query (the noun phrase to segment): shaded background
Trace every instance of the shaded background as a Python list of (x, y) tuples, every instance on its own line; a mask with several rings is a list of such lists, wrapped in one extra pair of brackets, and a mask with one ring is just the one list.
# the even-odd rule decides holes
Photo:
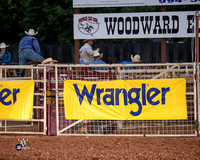
[[(52, 57), (56, 59), (61, 63), (74, 63), (74, 50), (73, 27), (73, 18), (74, 10), (72, 6), (73, 0), (42, 0), (38, 1), (28, 0), (0, 0), (0, 41), (10, 45), (8, 49), (12, 53), (11, 63), (18, 63), (18, 57), (17, 48), (20, 40), (27, 34), (23, 33), (31, 28), (38, 32), (37, 38), (41, 47), (42, 54), (45, 58)], [(140, 54), (144, 63), (160, 63), (161, 48), (159, 39), (155, 44), (155, 39), (111, 39), (107, 40), (97, 40), (93, 48), (100, 47), (104, 55), (103, 60), (108, 63), (116, 63), (125, 60), (130, 60), (130, 54)], [(167, 38), (168, 43), (167, 44), (166, 62), (191, 62), (192, 60), (191, 38)], [(97, 13), (118, 13), (153, 12), (161, 12), (161, 6), (156, 6), (140, 7), (116, 7), (94, 8), (81, 8), (79, 13), (86, 13), (90, 14)], [(199, 5), (186, 5), (184, 6), (167, 6), (165, 11), (199, 11)], [(83, 44), (81, 40), (80, 45), (81, 47)]]
[[(93, 48), (95, 49), (98, 47), (102, 48), (101, 49), (101, 53), (104, 53), (103, 57), (103, 61), (104, 61), (109, 64), (112, 63), (119, 63), (124, 60), (129, 61), (130, 61), (130, 55), (133, 54), (133, 55), (138, 54), (140, 55), (143, 63), (160, 63), (161, 61), (161, 46), (160, 42), (137, 42), (135, 43), (112, 43), (98, 44), (94, 44)], [(192, 62), (193, 60), (194, 49), (191, 44), (190, 42), (170, 42), (172, 43), (167, 43), (166, 56), (166, 62), (172, 63), (175, 62)], [(57, 44), (53, 45), (41, 45), (41, 50), (43, 57), (47, 58), (50, 57), (59, 61), (59, 63), (74, 63), (75, 59), (74, 46), (73, 44)], [(18, 46), (16, 45), (11, 45), (8, 49), (11, 53), (11, 63), (14, 64), (18, 64)]]

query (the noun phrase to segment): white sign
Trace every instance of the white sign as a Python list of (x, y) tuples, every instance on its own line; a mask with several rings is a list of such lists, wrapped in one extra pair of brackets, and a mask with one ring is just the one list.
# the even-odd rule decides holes
[(100, 7), (117, 7), (134, 6), (154, 6), (171, 5), (195, 5), (200, 4), (200, 0), (73, 0), (73, 8), (83, 8)]
[(74, 14), (74, 39), (88, 39), (92, 38), (97, 39), (117, 39), (138, 38), (167, 38), (190, 37), (195, 37), (195, 35), (193, 27), (196, 26), (194, 21), (195, 19), (195, 11), (191, 12), (160, 12), (138, 13), (130, 13), (108, 14)]

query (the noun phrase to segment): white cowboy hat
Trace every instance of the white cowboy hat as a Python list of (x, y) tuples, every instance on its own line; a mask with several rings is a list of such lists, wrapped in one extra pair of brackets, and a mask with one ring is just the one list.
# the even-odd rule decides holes
[(3, 42), (0, 44), (0, 48), (6, 48), (10, 45), (5, 46), (7, 45)]
[(96, 40), (94, 39), (86, 39), (82, 41), (85, 43), (91, 40), (94, 41)]
[(53, 60), (50, 56), (50, 58), (48, 58), (43, 61), (42, 60), (42, 64), (46, 64), (50, 62), (59, 62), (57, 60)]
[(140, 57), (140, 55), (135, 55), (134, 58), (132, 54), (131, 56), (131, 60), (135, 62), (141, 62)]
[(93, 57), (101, 56), (99, 57), (102, 58), (103, 57), (103, 53), (100, 54), (98, 51), (94, 51)]
[(29, 29), (28, 33), (27, 31), (24, 32), (28, 35), (29, 35), (33, 36), (37, 34), (38, 32), (35, 33), (34, 29)]

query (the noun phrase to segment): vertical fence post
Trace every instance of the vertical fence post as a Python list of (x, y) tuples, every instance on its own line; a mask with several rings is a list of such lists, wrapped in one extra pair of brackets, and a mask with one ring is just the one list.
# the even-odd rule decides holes
[(196, 62), (199, 62), (199, 13), (200, 12), (196, 11)]
[[(161, 63), (166, 63), (166, 38), (161, 38)], [(161, 6), (161, 10), (162, 12), (166, 12), (166, 6)]]
[(59, 94), (58, 96), (59, 93), (58, 88), (58, 67), (56, 63), (55, 66), (55, 80), (56, 94), (56, 128), (57, 134), (55, 135), (59, 135), (59, 102), (58, 98)]
[(44, 109), (44, 113), (43, 111), (44, 117), (44, 130), (43, 128), (44, 133), (42, 134), (46, 135), (47, 133), (47, 115), (46, 117), (47, 109), (46, 97), (47, 89), (47, 73), (46, 75), (47, 71), (46, 73), (46, 67), (44, 67), (43, 72), (44, 77), (43, 86), (44, 86), (43, 90), (44, 96), (43, 95), (44, 101), (43, 99)]
[(200, 115), (199, 110), (200, 112), (199, 105), (199, 88), (200, 90), (199, 81), (199, 63), (194, 63), (196, 64), (195, 69), (195, 74), (196, 88), (196, 104), (195, 108), (196, 106), (195, 111), (196, 111), (195, 116), (195, 126), (197, 137), (199, 137), (199, 126), (200, 128), (199, 124), (199, 121), (200, 117), (199, 117)]
[[(75, 49), (75, 64), (79, 64), (79, 52), (80, 44), (80, 40), (75, 40), (75, 47), (74, 45)], [(75, 14), (79, 14), (79, 8), (75, 8), (74, 10)]]
[(0, 70), (0, 78), (4, 77), (2, 76), (3, 72), (1, 67)]
[(196, 43), (196, 60), (197, 64), (196, 75), (197, 79), (196, 77), (196, 90), (197, 88), (196, 95), (196, 115), (197, 115), (195, 123), (196, 123), (195, 125), (197, 132), (197, 136), (199, 136), (199, 127), (200, 129), (199, 123), (200, 115), (199, 111), (200, 113), (199, 104), (199, 12), (197, 11), (195, 12), (196, 24), (196, 37), (195, 35)]
[(195, 132), (198, 138), (199, 133), (198, 135), (198, 114), (199, 98), (198, 94), (199, 90), (199, 77), (198, 70), (199, 72), (199, 67), (198, 63), (194, 62), (193, 68), (194, 66), (194, 118)]

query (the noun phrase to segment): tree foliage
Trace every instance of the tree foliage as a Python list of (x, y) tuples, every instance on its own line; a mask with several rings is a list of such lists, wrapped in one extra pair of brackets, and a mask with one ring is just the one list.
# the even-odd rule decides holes
[(26, 31), (32, 28), (39, 32), (38, 34), (38, 38), (41, 43), (69, 43), (73, 41), (73, 15), (74, 11), (72, 7), (72, 2), (68, 0), (56, 0), (58, 1), (50, 0), (42, 0), (38, 1), (26, 0), (0, 0), (1, 5), (0, 6), (0, 17), (1, 23), (0, 27), (1, 37), (1, 41), (7, 42), (15, 44), (25, 35), (24, 31)]
[[(21, 38), (25, 35), (24, 31), (26, 31), (32, 28), (39, 32), (37, 37), (40, 43), (73, 43), (73, 18), (74, 10), (72, 6), (72, 0), (34, 0), (36, 1), (30, 0), (0, 0), (0, 30), (1, 34), (0, 38), (0, 42), (3, 42), (11, 44), (18, 44)], [(140, 12), (144, 12), (146, 11), (151, 12), (155, 12), (160, 11), (160, 7), (111, 7), (107, 8), (84, 8), (80, 9), (80, 13), (117, 13)], [(198, 10), (198, 6), (171, 6), (167, 8), (167, 11), (191, 11)]]

